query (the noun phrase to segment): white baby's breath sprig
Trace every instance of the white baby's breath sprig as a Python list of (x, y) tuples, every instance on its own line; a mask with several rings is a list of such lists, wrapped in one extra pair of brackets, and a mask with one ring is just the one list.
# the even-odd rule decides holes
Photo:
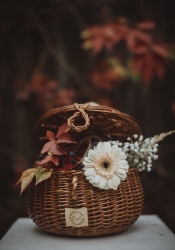
[(153, 137), (144, 139), (142, 135), (140, 136), (139, 136), (135, 134), (132, 138), (128, 137), (126, 142), (122, 143), (118, 141), (114, 141), (110, 142), (119, 146), (126, 155), (127, 156), (126, 160), (128, 161), (129, 166), (136, 166), (140, 172), (141, 171), (145, 170), (150, 171), (151, 169), (153, 160), (157, 160), (158, 159), (158, 155), (156, 154), (158, 150), (158, 142), (161, 141), (167, 136), (173, 133), (175, 133), (175, 130), (169, 132), (160, 134)]

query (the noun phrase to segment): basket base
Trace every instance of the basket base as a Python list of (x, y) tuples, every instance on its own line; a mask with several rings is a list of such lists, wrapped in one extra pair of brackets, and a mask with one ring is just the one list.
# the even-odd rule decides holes
[[(35, 182), (33, 181), (29, 184), (28, 203), (28, 210), (29, 216), (36, 224), (38, 226), (47, 232), (60, 235), (87, 236), (93, 236), (117, 233), (125, 230), (137, 220), (141, 213), (143, 206), (143, 193), (142, 186), (136, 168), (130, 168), (126, 179), (121, 182), (117, 190), (101, 190), (92, 186), (84, 177), (83, 171), (72, 171), (67, 178), (65, 174), (66, 173), (56, 172), (47, 180), (42, 182), (35, 186)], [(66, 226), (66, 208), (77, 209), (87, 208), (88, 214), (88, 226), (82, 225), (82, 227), (78, 227)], [(72, 179), (74, 175), (78, 176), (78, 184), (76, 189), (77, 199), (72, 201)]]
[(105, 235), (116, 234), (120, 233), (126, 230), (131, 226), (133, 225), (135, 221), (140, 217), (138, 215), (138, 218), (133, 222), (129, 225), (118, 228), (119, 227), (113, 228), (109, 228), (109, 230), (108, 230), (101, 228), (94, 230), (93, 231), (91, 227), (88, 231), (87, 228), (89, 227), (82, 227), (77, 230), (77, 228), (73, 228), (73, 231), (72, 228), (67, 227), (67, 229), (66, 231), (62, 231), (55, 228), (44, 228), (39, 226), (34, 222), (36, 225), (37, 226), (42, 230), (50, 234), (59, 235), (68, 236), (85, 237), (92, 237)]

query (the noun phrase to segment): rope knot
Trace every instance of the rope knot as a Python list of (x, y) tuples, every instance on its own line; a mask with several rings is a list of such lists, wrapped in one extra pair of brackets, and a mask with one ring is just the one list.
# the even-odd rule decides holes
[[(86, 130), (90, 125), (90, 120), (88, 114), (84, 111), (87, 110), (90, 105), (90, 103), (88, 103), (81, 107), (76, 103), (74, 104), (75, 108), (79, 111), (75, 113), (68, 119), (68, 126), (77, 132), (81, 132), (82, 130)], [(75, 119), (79, 116), (80, 116), (81, 114), (85, 121), (85, 124), (81, 126), (75, 126), (74, 123)]]

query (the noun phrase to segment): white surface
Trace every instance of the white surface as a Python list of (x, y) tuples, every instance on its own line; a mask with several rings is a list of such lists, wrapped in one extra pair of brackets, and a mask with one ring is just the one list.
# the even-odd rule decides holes
[(35, 225), (31, 219), (27, 218), (21, 218), (16, 221), (5, 235), (0, 242), (0, 250), (88, 250), (86, 249), (93, 250), (175, 250), (175, 236), (167, 227), (157, 216), (153, 215), (143, 215), (127, 230), (122, 233), (104, 236), (92, 237), (84, 237), (62, 236), (55, 235), (49, 234), (43, 231)]

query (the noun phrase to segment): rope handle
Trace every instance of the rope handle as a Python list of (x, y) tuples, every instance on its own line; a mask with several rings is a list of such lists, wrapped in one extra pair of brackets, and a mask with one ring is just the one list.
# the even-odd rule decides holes
[[(75, 108), (79, 111), (75, 113), (68, 119), (68, 126), (77, 132), (81, 132), (82, 130), (86, 130), (90, 125), (90, 120), (88, 114), (85, 112), (91, 104), (89, 103), (86, 104), (82, 107), (78, 107), (80, 106), (76, 103), (74, 104)], [(75, 126), (74, 123), (75, 119), (79, 116), (80, 116), (81, 114), (85, 121), (85, 124), (82, 126)]]
[(75, 176), (73, 176), (72, 183), (72, 190), (71, 194), (72, 196), (72, 200), (77, 200), (76, 188), (78, 183), (77, 184), (78, 178), (75, 174)]

